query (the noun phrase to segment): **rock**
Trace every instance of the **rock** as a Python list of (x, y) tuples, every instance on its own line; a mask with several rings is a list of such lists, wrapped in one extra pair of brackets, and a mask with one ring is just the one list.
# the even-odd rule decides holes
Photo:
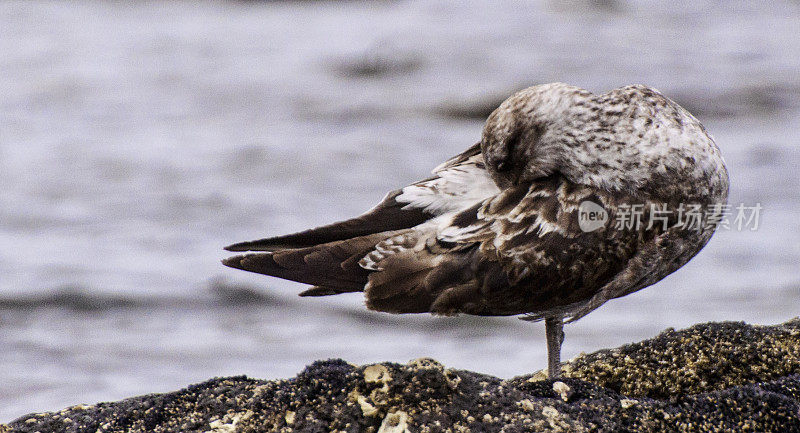
[(553, 391), (560, 396), (563, 401), (567, 402), (572, 393), (570, 388), (566, 383), (559, 381), (553, 382)]
[(403, 411), (399, 411), (397, 412), (392, 412), (386, 415), (377, 433), (410, 433), (407, 422), (409, 416)]
[(800, 432), (800, 318), (781, 325), (760, 327), (737, 323), (709, 323), (679, 331), (669, 330), (650, 340), (580, 356), (564, 365), (564, 376), (557, 380), (542, 378), (540, 374), (505, 380), (473, 372), (448, 369), (432, 359), (419, 359), (405, 365), (386, 363), (358, 367), (337, 359), (313, 363), (292, 380), (264, 381), (243, 377), (218, 378), (171, 393), (147, 395), (110, 403), (74, 406), (60, 412), (26, 415), (1, 428), (0, 432), (336, 432), (402, 433), (409, 432), (518, 432), (527, 431), (576, 432), (724, 432), (743, 431), (766, 432)]

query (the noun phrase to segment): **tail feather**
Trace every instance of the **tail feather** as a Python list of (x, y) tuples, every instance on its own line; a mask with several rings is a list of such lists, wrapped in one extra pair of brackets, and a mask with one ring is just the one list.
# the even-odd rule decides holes
[(354, 278), (343, 279), (313, 271), (309, 269), (295, 268), (287, 268), (282, 266), (275, 262), (272, 253), (256, 253), (251, 254), (236, 256), (225, 259), (222, 263), (227, 266), (234, 268), (267, 275), (313, 285), (330, 287), (347, 291), (359, 291), (366, 281), (365, 275), (362, 282)]
[(314, 297), (334, 295), (346, 293), (336, 288), (318, 286), (314, 286), (299, 293), (299, 296), (304, 297)]
[(257, 253), (236, 256), (223, 260), (223, 264), (230, 267), (313, 285), (321, 287), (308, 290), (305, 296), (322, 296), (324, 288), (330, 290), (332, 294), (355, 291), (362, 291), (367, 282), (370, 271), (358, 266), (358, 260), (372, 250), (377, 243), (400, 232), (385, 232), (317, 245), (305, 248), (289, 249), (271, 252)]

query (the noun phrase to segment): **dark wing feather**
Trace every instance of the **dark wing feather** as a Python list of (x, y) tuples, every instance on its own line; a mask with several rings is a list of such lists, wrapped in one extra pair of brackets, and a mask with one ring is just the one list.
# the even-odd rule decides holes
[(435, 216), (421, 208), (406, 207), (407, 203), (398, 202), (396, 198), (403, 193), (401, 189), (387, 195), (379, 205), (359, 217), (292, 234), (239, 243), (224, 247), (229, 251), (270, 251), (301, 248), (367, 235), (380, 232), (396, 230), (415, 226)]
[[(435, 176), (390, 193), (375, 207), (359, 217), (292, 234), (238, 243), (225, 247), (229, 251), (272, 251), (301, 248), (364, 236), (375, 233), (390, 231), (413, 227), (456, 207), (463, 206), (462, 201), (471, 199), (470, 191), (476, 189), (469, 186), (471, 182), (485, 183), (490, 179), (482, 165), (480, 146), (476, 144), (463, 153), (449, 160), (434, 170)], [(458, 174), (470, 168), (474, 169), (468, 173), (477, 176), (473, 179), (461, 179)], [(465, 186), (451, 180), (464, 180)], [(486, 197), (476, 197), (475, 202)]]

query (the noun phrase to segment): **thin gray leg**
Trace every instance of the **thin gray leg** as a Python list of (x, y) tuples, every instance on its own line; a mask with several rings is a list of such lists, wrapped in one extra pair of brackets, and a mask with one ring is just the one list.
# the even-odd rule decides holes
[(563, 321), (561, 317), (549, 317), (545, 319), (548, 359), (548, 378), (558, 378), (561, 373), (560, 354), (561, 346), (564, 337), (563, 328)]

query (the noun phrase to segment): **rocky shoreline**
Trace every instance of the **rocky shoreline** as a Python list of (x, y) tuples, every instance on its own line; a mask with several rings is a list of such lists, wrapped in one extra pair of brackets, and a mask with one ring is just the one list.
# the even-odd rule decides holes
[(75, 406), (56, 412), (26, 415), (0, 428), (0, 433), (13, 432), (355, 432), (391, 433), (412, 432), (727, 432), (800, 432), (800, 318), (780, 325), (758, 326), (732, 322), (700, 324), (681, 331), (667, 330), (655, 338), (617, 348), (579, 356), (564, 365), (564, 377), (556, 381), (545, 378), (542, 373), (505, 380), (473, 372), (448, 369), (431, 359), (419, 359), (404, 365), (390, 363), (356, 366), (341, 360), (316, 361), (292, 380), (266, 381), (243, 377), (216, 378), (175, 392), (135, 397), (117, 402)]

